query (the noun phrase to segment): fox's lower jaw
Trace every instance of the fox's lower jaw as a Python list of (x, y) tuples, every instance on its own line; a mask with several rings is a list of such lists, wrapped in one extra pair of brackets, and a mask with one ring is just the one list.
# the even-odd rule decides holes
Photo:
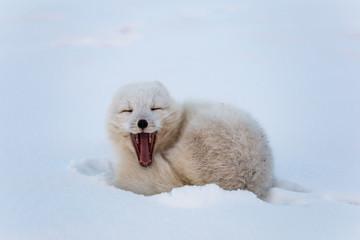
[(142, 167), (146, 167), (150, 165), (152, 163), (152, 159), (153, 151), (156, 139), (156, 136), (157, 132), (150, 133), (146, 133), (142, 133), (134, 134), (130, 133), (131, 138), (136, 152), (139, 163)]

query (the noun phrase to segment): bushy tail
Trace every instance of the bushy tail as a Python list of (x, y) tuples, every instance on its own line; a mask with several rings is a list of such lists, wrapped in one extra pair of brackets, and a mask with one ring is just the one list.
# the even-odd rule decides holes
[(291, 181), (282, 180), (275, 178), (273, 180), (273, 187), (275, 187), (289, 191), (298, 192), (306, 193), (311, 192), (310, 189), (307, 188), (295, 183), (289, 182)]

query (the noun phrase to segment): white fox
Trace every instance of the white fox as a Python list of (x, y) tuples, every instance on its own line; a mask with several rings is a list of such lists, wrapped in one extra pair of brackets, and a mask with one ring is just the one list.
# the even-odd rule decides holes
[(190, 102), (180, 106), (172, 100), (164, 86), (158, 82), (125, 85), (116, 93), (108, 112), (108, 130), (110, 138), (113, 142), (118, 155), (114, 185), (122, 189), (132, 191), (139, 194), (150, 195), (170, 191), (174, 188), (186, 185), (202, 185), (214, 183), (226, 190), (246, 189), (253, 192), (260, 198), (265, 199), (273, 181), (273, 163), (272, 154), (264, 131), (250, 115), (237, 109), (221, 104)]

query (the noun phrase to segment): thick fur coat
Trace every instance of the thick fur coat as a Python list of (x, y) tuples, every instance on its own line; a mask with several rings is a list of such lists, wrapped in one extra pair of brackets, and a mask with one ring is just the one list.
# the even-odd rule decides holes
[(226, 190), (246, 189), (253, 192), (260, 198), (265, 198), (273, 180), (273, 159), (266, 135), (257, 122), (247, 113), (232, 107), (220, 104), (189, 102), (180, 106), (172, 100), (164, 86), (158, 82), (125, 85), (117, 92), (109, 109), (107, 123), (109, 135), (115, 147), (118, 156), (116, 168), (114, 185), (119, 188), (132, 191), (139, 194), (150, 195), (170, 191), (174, 188), (186, 185), (202, 185), (214, 183)]

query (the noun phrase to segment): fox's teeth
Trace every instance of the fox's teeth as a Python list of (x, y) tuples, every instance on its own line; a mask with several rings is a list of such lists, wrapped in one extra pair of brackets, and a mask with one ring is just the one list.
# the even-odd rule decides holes
[(138, 135), (135, 135), (136, 143), (139, 144), (139, 142)]
[(151, 143), (152, 139), (151, 140), (151, 135), (149, 138), (149, 143)]

